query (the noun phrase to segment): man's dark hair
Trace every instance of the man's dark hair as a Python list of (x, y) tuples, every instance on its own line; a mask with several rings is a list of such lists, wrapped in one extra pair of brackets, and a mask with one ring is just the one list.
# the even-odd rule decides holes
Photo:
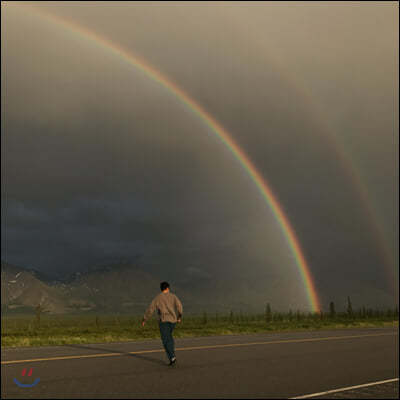
[(160, 283), (160, 287), (161, 291), (163, 291), (168, 288), (170, 287), (169, 283), (165, 281), (164, 281)]

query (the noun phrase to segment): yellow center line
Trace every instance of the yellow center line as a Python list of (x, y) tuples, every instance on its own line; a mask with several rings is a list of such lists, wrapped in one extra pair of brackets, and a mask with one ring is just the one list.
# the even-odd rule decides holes
[[(357, 335), (339, 336), (316, 338), (312, 338), (294, 339), (274, 341), (255, 342), (214, 345), (205, 346), (187, 347), (177, 348), (176, 351), (178, 351), (212, 349), (233, 347), (248, 346), (261, 345), (276, 344), (291, 343), (312, 342), (332, 340), (338, 340), (360, 338), (368, 337), (389, 336), (397, 335), (397, 332), (392, 333), (371, 334)], [(101, 353), (95, 354), (66, 356), (20, 360), (1, 361), (1, 365), (5, 365), (21, 363), (62, 360), (88, 358), (119, 356), (131, 354), (142, 354), (163, 352), (163, 349), (156, 349), (152, 350), (146, 350), (127, 352)]]

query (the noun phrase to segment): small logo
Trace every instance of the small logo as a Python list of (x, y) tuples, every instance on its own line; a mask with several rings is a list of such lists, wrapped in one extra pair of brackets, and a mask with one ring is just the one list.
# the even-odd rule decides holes
[[(15, 378), (14, 377), (14, 382), (20, 387), (24, 388), (28, 388), (36, 386), (39, 383), (40, 379), (41, 378), (36, 378), (34, 382), (31, 384), (24, 384), (20, 382)], [(24, 376), (26, 375), (26, 369), (25, 367), (22, 371), (21, 375)], [(32, 374), (32, 369), (31, 367), (27, 375), (28, 376), (30, 377)]]

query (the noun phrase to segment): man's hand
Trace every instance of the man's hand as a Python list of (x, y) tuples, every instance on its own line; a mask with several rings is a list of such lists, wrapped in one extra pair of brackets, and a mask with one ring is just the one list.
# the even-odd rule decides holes
[(145, 326), (145, 322), (147, 321), (143, 320), (142, 320), (141, 324), (143, 328)]
[(181, 322), (181, 318), (178, 318), (177, 321), (179, 324)]

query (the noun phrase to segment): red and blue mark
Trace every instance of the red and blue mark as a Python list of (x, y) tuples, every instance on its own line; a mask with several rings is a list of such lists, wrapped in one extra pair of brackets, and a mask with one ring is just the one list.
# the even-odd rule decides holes
[[(40, 380), (40, 378), (36, 378), (33, 383), (29, 384), (25, 384), (20, 382), (15, 378), (14, 377), (14, 381), (19, 387), (28, 388), (36, 386), (39, 382)], [(26, 374), (26, 369), (25, 367), (22, 371), (21, 375), (24, 377)], [(29, 378), (32, 374), (32, 369), (31, 367), (27, 375)]]

